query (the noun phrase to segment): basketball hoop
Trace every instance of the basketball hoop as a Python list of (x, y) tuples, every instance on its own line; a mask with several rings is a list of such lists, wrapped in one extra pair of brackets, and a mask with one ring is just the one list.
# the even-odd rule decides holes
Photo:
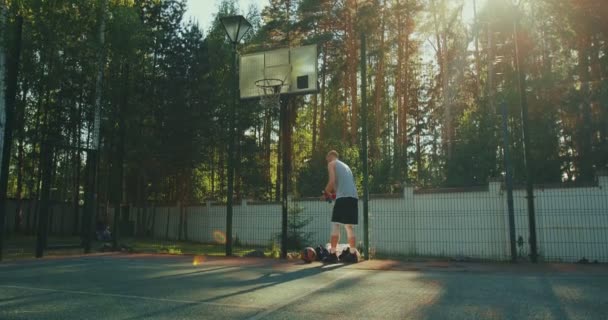
[(263, 79), (255, 81), (255, 84), (258, 88), (260, 96), (260, 103), (261, 107), (279, 109), (280, 105), (280, 98), (281, 90), (284, 84), (284, 80), (269, 78), (271, 79)]

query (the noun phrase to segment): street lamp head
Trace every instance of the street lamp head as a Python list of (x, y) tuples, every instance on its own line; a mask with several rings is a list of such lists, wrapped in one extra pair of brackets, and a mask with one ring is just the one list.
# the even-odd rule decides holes
[(242, 15), (237, 15), (235, 16), (228, 16), (220, 18), (220, 22), (221, 22), (232, 44), (236, 44), (240, 42), (248, 31), (253, 27)]

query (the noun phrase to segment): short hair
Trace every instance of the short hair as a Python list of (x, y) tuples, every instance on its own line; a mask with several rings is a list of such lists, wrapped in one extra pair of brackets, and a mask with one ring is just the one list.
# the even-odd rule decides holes
[(333, 150), (332, 150), (328, 152), (327, 156), (333, 155), (334, 156), (337, 158), (339, 158), (339, 155), (337, 151)]

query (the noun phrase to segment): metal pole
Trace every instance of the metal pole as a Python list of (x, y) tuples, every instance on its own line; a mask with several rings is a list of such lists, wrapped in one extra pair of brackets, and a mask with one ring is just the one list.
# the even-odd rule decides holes
[(238, 80), (236, 67), (237, 51), (237, 43), (234, 41), (233, 46), (232, 68), (233, 74), (233, 99), (230, 113), (229, 126), (229, 139), (228, 162), (228, 173), (227, 177), (228, 181), (227, 190), (227, 204), (226, 227), (226, 241), (225, 252), (226, 256), (232, 256), (232, 229), (233, 207), (234, 174), (234, 168), (235, 134), (234, 130), (235, 124), (235, 115), (238, 96)]
[(289, 149), (291, 145), (290, 141), (290, 133), (291, 127), (289, 121), (290, 117), (289, 112), (290, 102), (289, 98), (285, 98), (281, 103), (280, 116), (281, 145), (282, 161), (282, 198), (281, 202), (282, 208), (281, 258), (286, 259), (287, 257), (287, 248), (288, 210), (289, 175), (290, 164)]
[(367, 87), (366, 70), (367, 66), (366, 61), (366, 38), (365, 33), (361, 32), (361, 59), (360, 63), (361, 67), (361, 100), (362, 124), (362, 152), (363, 174), (363, 219), (364, 256), (368, 259), (370, 258), (369, 253), (369, 195), (368, 186), (369, 182), (368, 175), (368, 127), (367, 92)]
[(533, 187), (533, 174), (534, 170), (531, 158), (530, 151), (529, 124), (526, 91), (525, 73), (523, 64), (520, 55), (518, 35), (518, 21), (515, 17), (514, 26), (514, 36), (516, 63), (517, 64), (520, 96), (520, 100), (522, 123), (523, 149), (524, 153), (524, 163), (526, 170), (526, 191), (529, 228), (530, 257), (532, 262), (537, 262), (537, 241), (536, 232), (535, 211)]
[(512, 263), (517, 261), (516, 235), (515, 232), (514, 206), (513, 193), (513, 188), (511, 163), (509, 147), (508, 126), (508, 121), (507, 106), (505, 100), (501, 104), (502, 113), (503, 135), (503, 142), (505, 174), (505, 183), (507, 191), (507, 205), (508, 209), (509, 231), (510, 241), (511, 259)]

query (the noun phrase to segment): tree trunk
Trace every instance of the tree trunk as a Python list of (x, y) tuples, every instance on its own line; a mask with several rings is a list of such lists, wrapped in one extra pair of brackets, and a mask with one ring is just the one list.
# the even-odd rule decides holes
[[(5, 81), (5, 50), (6, 32), (0, 32), (0, 128), (4, 128), (6, 121), (5, 114), (6, 116)], [(0, 209), (0, 261), (2, 261), (2, 252), (4, 248), (5, 218), (5, 209)], [(6, 18), (7, 4), (5, 0), (0, 0), (0, 30), (6, 30), (6, 24), (5, 26)], [(0, 132), (0, 153), (3, 149), (4, 137), (4, 132)], [(5, 207), (4, 203), (0, 203), (4, 207)], [(2, 162), (0, 157), (0, 164)]]
[(404, 124), (403, 122), (405, 110), (404, 105), (404, 91), (408, 90), (404, 83), (404, 65), (407, 69), (407, 64), (404, 60), (404, 55), (405, 51), (404, 46), (404, 32), (407, 32), (402, 19), (403, 5), (399, 0), (397, 0), (395, 9), (396, 13), (397, 45), (397, 64), (395, 68), (395, 93), (396, 107), (395, 114), (396, 123), (394, 126), (393, 138), (394, 148), (394, 154), (393, 156), (396, 172), (399, 173), (403, 154), (402, 144), (404, 131)]
[[(23, 17), (18, 13), (16, 4), (13, 8), (16, 17), (14, 28), (13, 42), (9, 51), (7, 62), (6, 95), (4, 101), (4, 108), (0, 110), (0, 120), (4, 131), (0, 130), (1, 137), (0, 138), (0, 150), (1, 154), (0, 159), (0, 232), (4, 232), (5, 227), (4, 224), (6, 213), (6, 202), (9, 172), (13, 135), (15, 105), (17, 98), (19, 71), (21, 52), (22, 29), (23, 25)], [(20, 219), (15, 220), (15, 229), (19, 229)], [(2, 240), (0, 240), (0, 251), (2, 247)]]
[(72, 234), (77, 235), (79, 234), (78, 230), (80, 213), (80, 206), (79, 202), (80, 198), (80, 192), (81, 166), (81, 162), (82, 162), (80, 149), (81, 145), (81, 124), (82, 106), (84, 103), (84, 89), (81, 93), (79, 101), (78, 106), (75, 111), (75, 118), (74, 139), (76, 143), (76, 149), (74, 152), (74, 159), (75, 165), (74, 169), (73, 194), (73, 219)]
[(281, 199), (281, 176), (282, 178), (281, 171), (282, 173), (281, 166), (282, 162), (281, 161), (281, 154), (282, 146), (283, 142), (279, 133), (279, 137), (277, 145), (277, 164), (276, 171), (275, 192), (275, 201), (280, 203)]
[(421, 135), (421, 131), (420, 129), (422, 124), (420, 122), (420, 106), (417, 106), (415, 115), (416, 119), (415, 126), (415, 132), (416, 154), (416, 159), (417, 175), (417, 179), (418, 183), (420, 183), (422, 176), (421, 178), (422, 166), (422, 156)]
[[(608, 141), (606, 136), (608, 132), (608, 111), (605, 99), (602, 101), (602, 95), (596, 95), (591, 107), (592, 113), (597, 115), (599, 115), (593, 118), (593, 134), (595, 147), (594, 166), (597, 168), (605, 168), (608, 163)], [(592, 39), (593, 43), (591, 47), (590, 58), (591, 68), (590, 66), (591, 75), (592, 91), (597, 92), (601, 90), (600, 84), (604, 76), (602, 68), (601, 55), (607, 51), (601, 52), (601, 39), (599, 35), (595, 35)]]
[(347, 47), (347, 75), (348, 91), (350, 95), (349, 99), (351, 104), (350, 138), (351, 145), (358, 145), (358, 119), (359, 115), (358, 104), (357, 77), (358, 55), (357, 53), (358, 45), (357, 46), (358, 38), (354, 27), (356, 19), (356, 1), (352, 0), (347, 0), (348, 10), (346, 29)]
[(448, 67), (448, 56), (447, 37), (445, 23), (445, 0), (441, 0), (440, 8), (438, 8), (435, 0), (432, 1), (435, 34), (437, 46), (437, 62), (439, 66), (439, 75), (441, 87), (441, 103), (443, 107), (443, 117), (442, 138), (442, 142), (448, 163), (451, 158), (452, 148), (452, 143), (451, 134), (452, 130), (451, 111), (451, 106), (448, 95), (448, 86), (449, 82)]
[(266, 182), (265, 185), (267, 196), (271, 198), (272, 190), (271, 163), (271, 149), (272, 117), (272, 112), (268, 108), (265, 112), (263, 140), (264, 160), (264, 165), (265, 167), (264, 174)]
[[(385, 50), (386, 52), (385, 41), (385, 25), (386, 27), (384, 12), (381, 16), (381, 26), (379, 31), (380, 35), (378, 54), (378, 63), (375, 75), (374, 101), (373, 106), (375, 121), (374, 139), (372, 141), (370, 151), (372, 160), (377, 160), (381, 159), (381, 153), (380, 146), (377, 144), (382, 142), (383, 137), (381, 137), (384, 125), (385, 125), (385, 113), (382, 108), (384, 103), (385, 93), (385, 63), (386, 57)], [(386, 121), (390, 124), (392, 122)]]
[(210, 167), (211, 183), (211, 193), (214, 197), (215, 195), (215, 178), (216, 172), (215, 174), (215, 169), (216, 151), (214, 148), (211, 155), (210, 163)]
[[(30, 192), (30, 196), (31, 202), (30, 207), (28, 210), (26, 221), (27, 235), (32, 234), (36, 230), (37, 222), (38, 206), (39, 190), (41, 175), (41, 169), (39, 165), (36, 169), (35, 161), (32, 161), (28, 183), (28, 188)], [(38, 99), (36, 115), (36, 121), (33, 130), (35, 134), (32, 144), (32, 151), (30, 155), (33, 160), (36, 156), (40, 157), (40, 154), (35, 151), (41, 149), (37, 147), (37, 141), (41, 141), (42, 134), (40, 132), (43, 115), (42, 103), (43, 99)], [(39, 83), (39, 92), (42, 92), (42, 83)]]
[(115, 212), (114, 217), (115, 231), (120, 227), (116, 224), (121, 217), (122, 213), (124, 182), (124, 165), (126, 136), (126, 121), (128, 104), (130, 91), (129, 87), (130, 65), (126, 61), (123, 65), (122, 79), (123, 85), (119, 111), (119, 121), (118, 140), (114, 164), (115, 169), (114, 194), (114, 204)]
[(178, 224), (178, 238), (176, 238), (180, 241), (183, 240), (182, 238), (184, 227), (184, 221), (183, 206), (180, 200), (179, 202), (178, 200), (177, 205), (179, 217)]
[(473, 22), (475, 33), (475, 59), (476, 75), (475, 73), (476, 86), (475, 95), (476, 101), (479, 101), (481, 89), (481, 65), (479, 49), (479, 22), (477, 14), (477, 1), (473, 0), (474, 18), (474, 22)]
[[(226, 194), (226, 172), (225, 159), (227, 152), (225, 151), (227, 151), (225, 147), (221, 147), (220, 149), (219, 147), (218, 164), (217, 168), (218, 172), (219, 186), (219, 191), (220, 195), (224, 195)], [(222, 198), (221, 196), (219, 197)]]
[(488, 72), (487, 79), (488, 77), (487, 84), (487, 94), (489, 109), (491, 110), (495, 110), (494, 103), (494, 62), (495, 58), (494, 53), (494, 32), (490, 25), (491, 24), (487, 24), (488, 48), (488, 56), (487, 60)]
[(15, 215), (15, 232), (20, 232), (24, 221), (22, 206), (23, 206), (23, 192), (25, 168), (25, 106), (27, 102), (27, 94), (29, 90), (29, 86), (27, 80), (24, 80), (20, 103), (16, 112), (16, 136), (18, 141), (17, 160), (17, 188), (16, 195), (17, 205)]
[(316, 155), (317, 129), (318, 105), (318, 95), (314, 94), (312, 98), (313, 108), (313, 113), (312, 134), (312, 155)]
[(326, 42), (323, 46), (322, 60), (321, 77), (321, 89), (320, 87), (321, 95), (320, 113), (319, 126), (319, 140), (323, 141), (324, 137), (324, 130), (325, 116), (326, 118), (325, 112), (326, 90), (326, 83), (327, 61), (327, 46)]
[(579, 48), (578, 52), (579, 60), (579, 73), (581, 81), (581, 87), (582, 99), (580, 107), (581, 109), (581, 119), (579, 145), (580, 145), (579, 162), (580, 166), (579, 171), (579, 179), (582, 181), (590, 181), (594, 178), (593, 165), (592, 142), (592, 127), (590, 99), (591, 91), (590, 93), (589, 54), (590, 39), (586, 36), (579, 36)]
[[(8, 43), (8, 36), (9, 32), (3, 31), (0, 34), (0, 128), (4, 129), (6, 125), (6, 106), (7, 94), (5, 90), (7, 86), (5, 82), (6, 68), (6, 59), (5, 52), (8, 51), (5, 47)], [(9, 25), (6, 21), (7, 15), (7, 5), (6, 0), (0, 0), (0, 30), (7, 30)], [(0, 130), (0, 164), (2, 161), (2, 153), (5, 133), (4, 130)], [(2, 212), (0, 215), (0, 232), (4, 232), (4, 216)], [(2, 244), (1, 240), (0, 238), (0, 244)], [(0, 254), (0, 260), (1, 258), (1, 252)]]

